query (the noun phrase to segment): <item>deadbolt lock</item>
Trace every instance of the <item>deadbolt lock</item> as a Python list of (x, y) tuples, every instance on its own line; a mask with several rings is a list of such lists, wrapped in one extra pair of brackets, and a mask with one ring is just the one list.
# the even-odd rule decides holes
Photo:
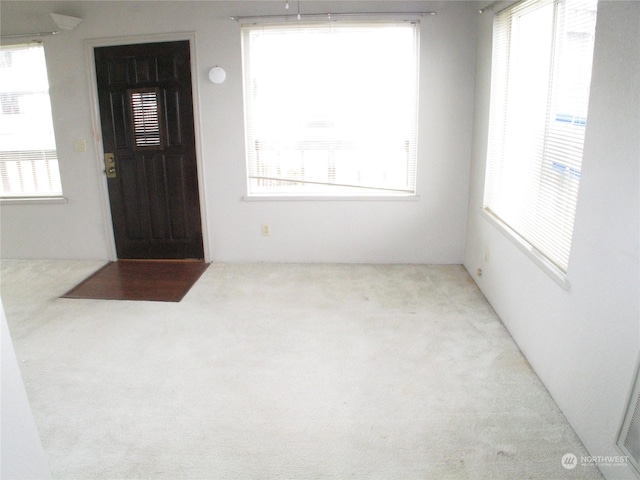
[(112, 153), (105, 153), (104, 155), (105, 171), (107, 178), (116, 178), (115, 155)]

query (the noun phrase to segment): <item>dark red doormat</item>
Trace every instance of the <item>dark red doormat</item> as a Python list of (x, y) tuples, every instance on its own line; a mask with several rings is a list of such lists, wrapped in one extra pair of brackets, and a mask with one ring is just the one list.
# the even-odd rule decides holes
[(208, 267), (208, 264), (200, 261), (120, 260), (116, 262), (110, 262), (60, 298), (120, 300), (149, 301), (180, 302), (186, 294)]

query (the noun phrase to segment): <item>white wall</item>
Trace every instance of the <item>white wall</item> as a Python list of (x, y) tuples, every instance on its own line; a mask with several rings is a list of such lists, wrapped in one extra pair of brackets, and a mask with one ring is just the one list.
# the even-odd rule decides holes
[[(487, 135), (491, 44), (491, 15), (482, 15), (479, 26), (476, 100), (467, 244), (464, 264), (471, 273), (482, 267), (483, 273), (476, 281), (592, 455), (616, 455), (615, 442), (630, 388), (640, 346), (640, 224), (640, 2), (603, 1), (599, 4), (589, 113), (577, 214), (569, 270), (570, 291), (563, 290), (482, 216), (481, 212)], [(627, 466), (601, 468), (608, 478), (634, 478)]]
[[(419, 201), (243, 202), (245, 190), (240, 44), (239, 26), (227, 18), (232, 14), (281, 13), (284, 2), (13, 2), (4, 0), (0, 3), (3, 34), (53, 29), (48, 12), (76, 15), (85, 19), (76, 30), (45, 39), (64, 190), (68, 205), (1, 205), (1, 255), (5, 258), (79, 258), (108, 259), (113, 255), (105, 212), (106, 200), (94, 126), (84, 41), (97, 38), (195, 31), (200, 127), (209, 258), (214, 261), (365, 262), (464, 263), (471, 273), (482, 267), (484, 275), (476, 280), (593, 456), (615, 454), (614, 442), (628, 394), (640, 344), (639, 226), (640, 48), (640, 2), (602, 1), (599, 8), (590, 111), (570, 273), (571, 291), (562, 290), (481, 215), (490, 74), (491, 15), (477, 15), (478, 2), (301, 2), (306, 11), (346, 11), (435, 9), (439, 15), (424, 19), (422, 30), (421, 110), (419, 144)], [(206, 82), (206, 72), (213, 65), (225, 66), (229, 77), (220, 87)], [(630, 473), (620, 466), (605, 471), (610, 478), (631, 478)], [(73, 152), (73, 141), (79, 138), (87, 139), (88, 153)], [(272, 237), (261, 237), (260, 223), (271, 223)]]
[[(291, 262), (459, 263), (463, 261), (473, 106), (476, 8), (475, 2), (302, 2), (303, 11), (406, 11), (437, 10), (438, 16), (424, 18), (421, 30), (421, 66), (418, 183), (419, 201), (311, 201), (249, 202), (241, 200), (246, 191), (239, 24), (228, 19), (230, 15), (284, 13), (284, 1), (269, 2), (101, 2), (1, 2), (3, 34), (53, 29), (49, 11), (83, 17), (82, 23), (74, 31), (44, 38), (64, 192), (68, 205), (1, 205), (2, 258), (76, 258), (109, 259), (113, 252), (99, 148), (92, 123), (91, 85), (83, 41), (98, 38), (180, 32), (196, 32), (197, 90), (202, 151), (205, 209), (205, 228), (209, 233), (208, 260), (226, 262), (266, 261)], [(216, 64), (227, 69), (227, 81), (220, 86), (209, 83), (205, 73)], [(87, 139), (88, 153), (75, 153), (72, 146), (77, 138)], [(271, 224), (271, 237), (261, 236), (261, 223)]]
[(0, 312), (1, 366), (2, 374), (1, 379), (2, 405), (0, 418), (2, 427), (0, 440), (0, 477), (5, 480), (34, 479), (51, 479), (47, 458), (44, 452), (29, 403), (6, 320), (3, 306), (0, 300)]

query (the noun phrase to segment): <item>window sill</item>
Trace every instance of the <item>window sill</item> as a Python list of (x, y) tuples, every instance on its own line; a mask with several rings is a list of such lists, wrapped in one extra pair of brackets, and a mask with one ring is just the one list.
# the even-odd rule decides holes
[(294, 195), (245, 195), (241, 199), (246, 202), (284, 201), (367, 201), (420, 201), (420, 195), (392, 196), (316, 196)]
[(5, 205), (16, 205), (39, 204), (67, 204), (69, 200), (65, 197), (16, 197), (10, 198), (4, 197), (6, 198), (0, 198), (0, 204)]
[(486, 209), (482, 209), (482, 216), (517, 247), (526, 255), (548, 276), (564, 290), (569, 291), (570, 285), (567, 274), (549, 260), (529, 243), (525, 240), (506, 224)]

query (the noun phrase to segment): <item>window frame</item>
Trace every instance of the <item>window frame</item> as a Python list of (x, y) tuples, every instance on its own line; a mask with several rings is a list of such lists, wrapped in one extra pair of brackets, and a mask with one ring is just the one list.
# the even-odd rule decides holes
[[(567, 47), (570, 29), (561, 30), (566, 37), (561, 37), (559, 23), (568, 19), (567, 0), (524, 0), (502, 10), (495, 15), (494, 20), (490, 112), (482, 212), (484, 217), (511, 241), (560, 286), (566, 290), (570, 288), (568, 277), (573, 230), (578, 194), (580, 171), (585, 141), (586, 114), (571, 118), (570, 127), (583, 129), (579, 152), (579, 169), (553, 161), (558, 153), (548, 154), (550, 145), (557, 149), (557, 126), (550, 119), (567, 125), (566, 117), (552, 107), (567, 103), (558, 101), (566, 99), (559, 92), (563, 87), (562, 82), (567, 80), (559, 72), (564, 66), (560, 61), (560, 49)], [(518, 226), (509, 222), (513, 215), (522, 216), (524, 211), (520, 208), (517, 214), (493, 211), (490, 196), (495, 194), (495, 183), (503, 182), (502, 172), (496, 173), (496, 165), (504, 165), (511, 160), (511, 169), (516, 157), (508, 157), (501, 151), (509, 141), (505, 132), (508, 109), (512, 108), (507, 102), (509, 88), (508, 79), (515, 78), (510, 62), (517, 59), (512, 50), (519, 47), (512, 45), (512, 25), (513, 17), (534, 12), (545, 7), (553, 8), (551, 23), (549, 77), (546, 94), (545, 132), (541, 135), (541, 143), (535, 145), (542, 150), (533, 162), (527, 164), (530, 169), (541, 169), (535, 174), (540, 176), (538, 189), (548, 189), (551, 182), (553, 193), (561, 192), (573, 201), (569, 233), (562, 237), (566, 248), (560, 255), (549, 250), (534, 237), (522, 232)], [(595, 36), (592, 32), (589, 57), (589, 77), (585, 79), (587, 87), (583, 107), (588, 110), (588, 94)], [(570, 186), (562, 185), (558, 179), (550, 182), (547, 178), (552, 170), (561, 173), (574, 183)], [(528, 205), (533, 205), (539, 210), (549, 211), (545, 215), (553, 215), (555, 210), (544, 206), (544, 197), (536, 197), (536, 201)], [(536, 234), (549, 233), (549, 229), (534, 222), (534, 227), (540, 229)], [(495, 101), (496, 93), (505, 101), (498, 105)], [(597, 14), (597, 1), (595, 4), (593, 28)], [(498, 31), (500, 21), (505, 32)], [(498, 114), (493, 110), (497, 107), (501, 110)], [(541, 190), (537, 190), (536, 195), (542, 195)], [(500, 177), (497, 181), (491, 175)]]
[[(295, 24), (272, 22), (257, 24), (253, 22), (242, 24), (243, 78), (244, 110), (245, 114), (246, 194), (243, 198), (248, 201), (263, 200), (409, 200), (418, 198), (417, 184), (419, 92), (420, 74), (420, 50), (419, 46), (420, 30), (420, 21), (413, 19), (403, 21), (376, 18), (375, 20), (328, 22), (304, 22)], [(247, 58), (247, 51), (250, 47), (248, 43), (248, 32), (252, 29), (286, 28), (290, 30), (296, 28), (302, 29), (320, 26), (325, 27), (329, 24), (335, 24), (344, 29), (349, 27), (360, 28), (364, 25), (381, 25), (394, 26), (411, 24), (414, 74), (412, 80), (415, 86), (411, 118), (406, 121), (411, 124), (412, 130), (408, 140), (406, 168), (410, 179), (410, 188), (402, 191), (394, 191), (390, 189), (367, 187), (345, 183), (324, 181), (314, 182), (312, 178), (305, 178), (302, 183), (321, 185), (320, 190), (326, 187), (326, 191), (311, 191), (306, 187), (298, 189), (275, 188), (270, 192), (267, 187), (261, 189), (252, 184), (253, 178), (257, 176), (255, 169), (259, 150), (258, 145), (261, 140), (255, 138), (251, 129), (253, 120), (252, 103), (250, 96), (250, 69)], [(292, 143), (303, 144), (307, 139), (295, 136), (291, 138)], [(278, 182), (285, 183), (286, 179), (279, 178)], [(330, 170), (328, 166), (325, 174), (329, 175)], [(330, 140), (328, 142), (334, 144), (341, 143)], [(316, 150), (328, 152), (334, 150)], [(301, 146), (297, 151), (304, 151)]]
[[(49, 130), (47, 134), (49, 145), (32, 149), (24, 149), (19, 144), (16, 148), (1, 150), (1, 155), (7, 157), (2, 163), (6, 162), (7, 166), (2, 166), (1, 182), (17, 182), (21, 185), (25, 178), (21, 173), (11, 175), (9, 169), (20, 172), (24, 167), (33, 171), (27, 180), (29, 184), (33, 185), (33, 190), (25, 192), (24, 187), (19, 191), (0, 192), (0, 203), (66, 203), (62, 183), (51, 101), (45, 48), (41, 41), (33, 41), (24, 43), (9, 43), (1, 46), (3, 60), (0, 69), (13, 67), (13, 53), (22, 50), (38, 48), (43, 62), (35, 67), (45, 78), (46, 88), (26, 90), (12, 90), (1, 92), (4, 98), (15, 98), (10, 112), (3, 113), (2, 117), (16, 114), (21, 115), (18, 97), (32, 95), (46, 96), (46, 107), (39, 115), (47, 114), (43, 122)], [(40, 168), (41, 173), (33, 173), (37, 167), (33, 162), (47, 161), (46, 167)], [(37, 130), (27, 129), (15, 135), (40, 134)], [(42, 183), (42, 175), (46, 175), (48, 188), (44, 189), (39, 183)], [(14, 158), (9, 157), (15, 154)]]

